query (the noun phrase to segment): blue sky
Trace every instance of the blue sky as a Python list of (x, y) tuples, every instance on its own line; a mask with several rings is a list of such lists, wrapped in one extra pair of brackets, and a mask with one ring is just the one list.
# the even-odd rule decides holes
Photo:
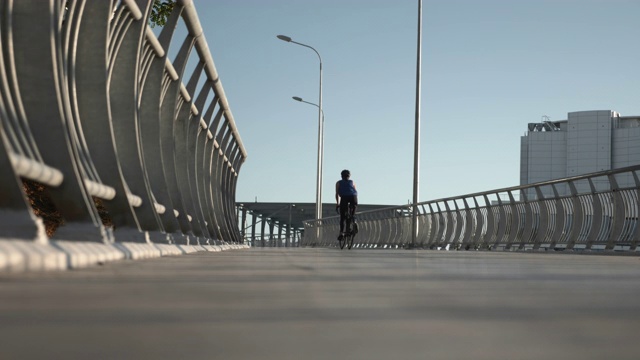
[[(412, 199), (418, 0), (194, 0), (209, 46), (248, 156), (240, 172), (236, 200), (270, 202), (316, 202), (317, 107), (291, 100), (294, 95), (313, 103), (318, 103), (319, 65), (317, 56), (312, 50), (276, 39), (281, 33), (315, 48), (323, 59), (323, 108), (325, 115), (325, 137), (323, 202), (334, 202), (333, 187), (342, 169), (349, 168), (358, 187), (360, 203), (400, 205)], [(624, 115), (640, 115), (639, 79), (640, 31), (637, 20), (640, 11), (640, 0), (423, 0), (421, 141), (419, 201), (423, 201), (517, 185), (519, 181), (520, 140), (530, 122), (539, 122), (545, 114), (553, 120), (565, 120), (569, 111), (614, 109)]]

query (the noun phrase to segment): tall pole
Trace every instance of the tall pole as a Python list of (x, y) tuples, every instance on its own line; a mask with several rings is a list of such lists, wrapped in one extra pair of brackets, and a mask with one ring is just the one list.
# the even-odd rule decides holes
[(416, 247), (416, 241), (418, 230), (418, 223), (417, 219), (418, 211), (417, 207), (419, 195), (419, 177), (420, 143), (420, 121), (421, 87), (421, 48), (422, 26), (422, 0), (418, 0), (418, 24), (417, 47), (417, 59), (416, 82), (416, 94), (415, 117), (414, 144), (414, 171), (413, 184), (412, 229), (412, 247)]
[[(299, 97), (295, 96), (294, 95), (293, 99), (297, 101), (312, 105), (318, 108), (321, 115), (321, 120), (322, 128), (319, 132), (319, 134), (323, 134), (324, 131), (323, 128), (325, 120), (324, 114), (322, 109), (319, 105), (306, 101)], [(324, 152), (323, 148), (324, 144), (323, 143), (323, 139), (319, 139), (319, 147), (321, 143), (321, 147), (319, 150), (319, 156), (322, 156)], [(317, 173), (322, 174), (322, 169), (323, 159), (319, 157), (319, 172)], [(320, 174), (319, 184), (319, 192), (321, 195), (322, 185), (322, 176)], [(323, 214), (322, 213), (321, 205), (322, 207), (321, 199), (319, 198), (316, 200), (319, 201), (320, 207), (320, 214), (316, 213), (316, 217)], [(320, 236), (320, 226), (316, 226), (317, 231), (316, 235), (318, 239)], [(318, 202), (315, 207), (318, 208)], [(320, 218), (315, 218), (317, 220)]]
[(290, 37), (283, 35), (277, 35), (277, 38), (284, 41), (292, 43), (309, 48), (315, 52), (319, 59), (319, 86), (318, 117), (318, 143), (317, 166), (316, 202), (316, 220), (320, 220), (322, 217), (322, 178), (323, 156), (323, 130), (324, 128), (322, 112), (322, 60), (318, 51), (314, 48), (308, 45), (294, 41)]
[(317, 168), (316, 205), (316, 220), (320, 220), (322, 217), (322, 181), (324, 142), (324, 124), (322, 112), (322, 63), (319, 53), (318, 56), (320, 61), (319, 70), (319, 81), (318, 122), (318, 145)]

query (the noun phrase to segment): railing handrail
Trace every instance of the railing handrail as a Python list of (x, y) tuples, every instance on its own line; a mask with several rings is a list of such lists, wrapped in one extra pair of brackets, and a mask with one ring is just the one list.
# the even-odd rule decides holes
[[(36, 189), (45, 188), (60, 217), (48, 230), (63, 240), (104, 242), (128, 241), (189, 244), (195, 242), (239, 241), (240, 235), (233, 208), (238, 171), (247, 156), (193, 2), (186, 0), (177, 0), (158, 38), (147, 24), (154, 2), (104, 0), (91, 2), (19, 2), (3, 10), (4, 24), (0, 46), (0, 111), (4, 114), (0, 120), (0, 165), (8, 171), (0, 175), (0, 241), (8, 237), (31, 240), (42, 233), (18, 179), (36, 180), (26, 184)], [(179, 24), (190, 33), (182, 41), (178, 55), (172, 62), (167, 57)], [(4, 212), (15, 214), (23, 222), (18, 226)], [(197, 63), (196, 69), (186, 69), (192, 57)], [(207, 128), (215, 121), (215, 129)]]
[[(517, 249), (636, 249), (640, 241), (639, 206), (640, 190), (640, 164), (626, 167), (528, 184), (421, 202), (415, 205), (409, 204), (357, 213), (362, 234), (357, 236), (362, 242), (359, 246), (405, 246), (409, 240), (406, 235), (412, 231), (408, 226), (411, 222), (410, 214), (416, 210), (420, 227), (420, 243), (438, 247), (455, 246)], [(303, 222), (306, 229), (321, 227), (321, 231), (306, 231), (303, 243), (320, 246), (334, 246), (338, 227), (337, 215), (317, 220), (307, 220)], [(516, 199), (515, 192), (521, 192), (524, 197)], [(508, 194), (509, 200), (500, 199), (503, 193)], [(543, 194), (547, 190), (553, 190), (550, 195)], [(562, 185), (567, 187), (557, 189), (556, 185)], [(497, 203), (492, 202), (497, 195)]]
[(236, 126), (228, 101), (221, 83), (206, 40), (203, 29), (201, 25), (194, 5), (192, 0), (178, 0), (178, 3), (184, 7), (183, 16), (187, 21), (185, 23), (191, 36), (196, 37), (196, 49), (200, 57), (205, 63), (205, 71), (211, 81), (213, 81), (216, 92), (219, 95), (221, 104), (224, 109), (226, 117), (234, 137), (239, 147), (242, 154), (243, 160), (248, 156)]
[[(509, 187), (492, 190), (436, 199), (419, 202), (417, 206), (460, 200), (477, 197), (521, 190), (531, 189), (537, 187), (559, 184), (580, 180), (618, 174), (633, 171), (640, 171), (640, 164), (631, 166), (585, 174), (545, 181), (538, 182), (529, 184)], [(358, 215), (387, 212), (395, 210), (406, 209), (413, 207), (413, 204), (402, 204), (404, 205), (393, 206), (377, 209), (357, 212)], [(338, 218), (340, 216), (331, 216), (321, 219), (319, 221)], [(313, 223), (319, 220), (314, 219), (302, 221), (305, 223)], [(634, 187), (628, 187), (626, 188), (620, 188), (620, 190), (629, 189)], [(570, 195), (560, 197), (570, 197)]]

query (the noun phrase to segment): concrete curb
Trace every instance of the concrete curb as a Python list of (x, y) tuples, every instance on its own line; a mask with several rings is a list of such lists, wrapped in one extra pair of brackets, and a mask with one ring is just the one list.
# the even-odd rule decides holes
[(177, 245), (169, 244), (152, 244), (161, 252), (161, 256), (176, 255), (183, 255), (184, 253)]
[(205, 250), (211, 252), (218, 252), (222, 251), (222, 248), (218, 245), (204, 245)]
[(112, 245), (121, 251), (125, 254), (125, 258), (135, 260), (139, 259), (161, 257), (163, 252), (157, 247), (150, 243), (143, 243), (121, 242), (116, 242)]
[(200, 251), (206, 251), (199, 245), (176, 245), (182, 252), (186, 254), (193, 253)]
[(67, 266), (71, 269), (85, 267), (104, 263), (106, 262), (120, 260), (125, 258), (125, 253), (119, 250), (115, 246), (100, 243), (90, 242), (62, 241), (51, 241), (52, 246), (56, 247), (64, 252), (67, 257)]
[(47, 242), (35, 242), (19, 240), (2, 240), (0, 243), (0, 272), (44, 271), (55, 270), (63, 270), (67, 268), (67, 261), (66, 254), (62, 251), (52, 246)]
[(93, 242), (85, 242), (54, 240), (45, 240), (31, 241), (8, 239), (0, 239), (0, 273), (7, 272), (46, 271), (82, 268), (125, 259), (134, 260), (160, 257), (164, 256), (188, 254), (202, 251), (217, 252), (229, 250), (248, 249), (248, 245), (184, 245), (145, 243), (119, 242), (108, 244)]

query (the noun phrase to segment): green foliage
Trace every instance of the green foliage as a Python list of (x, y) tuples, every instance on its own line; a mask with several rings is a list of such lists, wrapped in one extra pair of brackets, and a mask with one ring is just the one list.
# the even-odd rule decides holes
[(159, 0), (154, 0), (154, 2), (149, 20), (149, 24), (151, 27), (160, 26), (164, 26), (173, 9), (175, 2), (174, 0), (169, 0), (165, 1)]

